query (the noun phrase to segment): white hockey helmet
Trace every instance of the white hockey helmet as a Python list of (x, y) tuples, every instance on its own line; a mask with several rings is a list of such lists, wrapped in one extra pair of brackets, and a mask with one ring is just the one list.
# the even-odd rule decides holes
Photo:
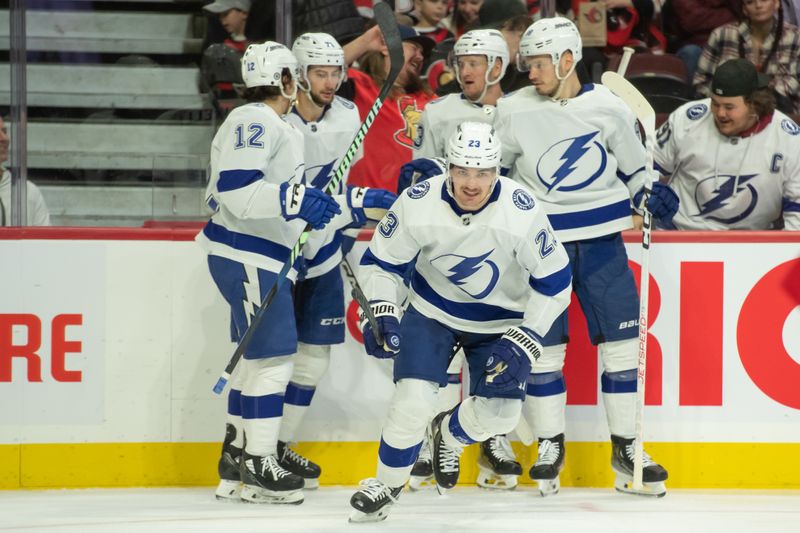
[(268, 41), (262, 44), (250, 44), (242, 57), (242, 76), (247, 88), (266, 86), (272, 86), (279, 87), (283, 96), (293, 100), (296, 94), (288, 95), (283, 92), (282, 75), (284, 69), (288, 69), (293, 80), (297, 81), (300, 73), (298, 61), (288, 48), (281, 44), (273, 41)]
[[(487, 59), (488, 68), (485, 77), (486, 83), (490, 85), (497, 83), (504, 75), (509, 63), (509, 51), (507, 43), (501, 32), (494, 29), (480, 29), (467, 32), (457, 41), (453, 49), (453, 63), (452, 67), (459, 84), (461, 84), (459, 73), (456, 62), (459, 56), (472, 55), (484, 55)], [(497, 79), (489, 81), (489, 75), (497, 58), (501, 63), (501, 71)]]
[[(308, 68), (312, 66), (339, 66), (342, 74), (337, 90), (346, 75), (346, 69), (344, 52), (341, 46), (331, 35), (324, 33), (305, 33), (296, 38), (292, 47), (292, 52), (299, 62), (302, 80), (307, 80)], [(303, 90), (309, 90), (308, 86), (303, 86)]]
[(582, 40), (577, 28), (573, 22), (563, 17), (553, 17), (540, 19), (527, 28), (521, 37), (517, 59), (517, 66), (519, 71), (527, 71), (528, 68), (522, 58), (540, 55), (550, 55), (554, 65), (558, 65), (563, 53), (567, 51), (571, 51), (575, 64), (582, 59)]
[(446, 154), (448, 164), (468, 168), (492, 168), (499, 169), (501, 154), (500, 142), (493, 127), (488, 123), (464, 122), (458, 126), (449, 140)]

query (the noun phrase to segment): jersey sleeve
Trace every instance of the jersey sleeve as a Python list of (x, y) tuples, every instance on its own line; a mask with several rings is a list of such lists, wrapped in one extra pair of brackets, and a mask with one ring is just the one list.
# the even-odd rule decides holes
[(444, 156), (444, 147), (438, 145), (437, 140), (431, 125), (431, 112), (427, 110), (423, 110), (420, 123), (417, 128), (417, 136), (413, 144), (413, 155), (412, 159), (440, 157)]
[[(290, 132), (281, 131), (277, 128), (271, 131), (266, 129), (266, 125), (255, 116), (242, 116), (242, 122), (226, 129), (217, 146), (218, 154), (215, 172), (216, 183), (212, 190), (213, 198), (239, 219), (261, 219), (277, 217), (281, 215), (279, 196), (279, 183), (286, 181), (297, 182), (302, 180), (303, 164), (296, 154), (302, 154), (302, 143), (299, 148), (289, 144), (293, 142), (302, 142), (302, 137), (295, 139)], [(268, 182), (265, 178), (265, 169), (280, 180), (276, 183)]]
[(370, 245), (360, 261), (359, 277), (365, 280), (363, 287), (368, 300), (382, 300), (399, 303), (403, 300), (405, 289), (403, 282), (405, 275), (420, 251), (420, 247), (409, 231), (407, 217), (411, 216), (411, 204), (415, 201), (403, 194), (384, 217), (375, 229)]
[[(635, 114), (619, 99), (619, 105), (613, 109), (613, 119), (615, 123), (614, 131), (608, 140), (609, 148), (617, 161), (617, 175), (626, 185), (632, 197), (639, 192), (648, 180), (645, 169), (646, 153), (639, 132), (639, 127)], [(652, 176), (648, 179), (652, 181)]]
[(537, 206), (532, 212), (533, 218), (528, 231), (517, 247), (517, 261), (529, 274), (528, 282), (532, 290), (531, 295), (527, 303), (522, 325), (531, 329), (539, 335), (544, 336), (550, 329), (555, 320), (566, 310), (570, 300), (572, 276), (566, 251), (561, 243), (555, 239), (555, 233), (541, 208)]
[(668, 118), (657, 131), (654, 146), (653, 159), (654, 157), (654, 169), (664, 176), (670, 176), (674, 172), (679, 154), (679, 145), (675, 135), (680, 132), (680, 117), (686, 112), (682, 107), (671, 113)]
[(509, 175), (514, 166), (514, 162), (522, 152), (521, 148), (515, 137), (512, 127), (512, 115), (505, 102), (502, 98), (498, 103), (494, 126), (500, 140), (502, 149), (501, 156), (501, 175)]
[(785, 230), (800, 231), (800, 159), (796, 151), (792, 158), (792, 164), (787, 166), (786, 171), (786, 177), (783, 187), (783, 196), (782, 200), (784, 228)]

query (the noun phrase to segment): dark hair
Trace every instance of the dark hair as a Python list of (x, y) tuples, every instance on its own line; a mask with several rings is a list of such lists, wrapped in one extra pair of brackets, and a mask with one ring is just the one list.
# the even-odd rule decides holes
[[(760, 66), (759, 71), (762, 72), (766, 72), (767, 66), (776, 54), (783, 33), (784, 17), (782, 2), (778, 1), (778, 16), (774, 39), (771, 47), (765, 59)], [(740, 33), (738, 42), (739, 54), (740, 58), (745, 58), (744, 41)], [(743, 13), (742, 17), (746, 18)]]
[(748, 96), (744, 97), (745, 103), (751, 106), (760, 119), (773, 113), (776, 107), (776, 102), (775, 97), (771, 88), (766, 87), (754, 91)]
[(533, 23), (533, 19), (528, 14), (519, 14), (521, 15), (516, 15), (504, 21), (498, 29), (508, 31), (523, 32)]
[[(241, 91), (241, 98), (250, 103), (262, 102), (282, 96), (281, 87), (273, 86), (260, 86), (247, 88)], [(289, 82), (291, 78), (291, 71), (287, 68), (282, 69), (282, 83), (285, 84)], [(298, 79), (294, 81), (297, 83)]]

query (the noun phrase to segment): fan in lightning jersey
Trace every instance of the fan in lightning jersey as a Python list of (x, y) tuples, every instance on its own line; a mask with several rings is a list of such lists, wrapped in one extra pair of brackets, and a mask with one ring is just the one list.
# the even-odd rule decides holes
[[(604, 366), (602, 389), (613, 446), (612, 465), (617, 474), (617, 490), (628, 491), (632, 462), (637, 376), (639, 298), (620, 233), (632, 227), (631, 204), (640, 205), (644, 184), (652, 179), (644, 173), (645, 152), (638, 135), (637, 120), (626, 104), (601, 85), (581, 85), (574, 70), (582, 51), (581, 38), (573, 22), (559, 17), (539, 20), (526, 29), (520, 43), (518, 65), (521, 71), (527, 71), (533, 86), (516, 91), (498, 102), (496, 125), (504, 150), (502, 163), (514, 179), (531, 188), (570, 257), (574, 288), (586, 316), (592, 341), (597, 344)], [(563, 468), (566, 391), (562, 370), (566, 352), (567, 316), (565, 312), (545, 336), (542, 358), (534, 364), (523, 414), (539, 437), (539, 456), (529, 475), (538, 482), (542, 495), (557, 493), (559, 471)], [(647, 207), (655, 217), (669, 218), (677, 208), (677, 200), (668, 187), (655, 183)], [(663, 495), (666, 470), (651, 461), (646, 463), (644, 478), (647, 493)]]
[[(298, 349), (294, 362), (294, 370), (285, 394), (284, 411), (278, 442), (279, 462), (288, 470), (305, 478), (305, 488), (317, 487), (321, 470), (319, 466), (300, 455), (289, 447), (313, 398), (316, 387), (326, 371), (330, 360), (330, 345), (344, 342), (345, 313), (342, 276), (339, 268), (342, 258), (342, 233), (337, 231), (328, 233), (326, 238), (316, 246), (304, 251), (305, 267), (294, 291), (298, 339)], [(292, 50), (300, 65), (300, 90), (295, 105), (285, 119), (303, 133), (305, 141), (305, 184), (322, 191), (327, 187), (360, 126), (359, 114), (354, 104), (335, 95), (345, 75), (344, 52), (332, 36), (322, 33), (305, 33), (295, 40)], [(397, 196), (381, 189), (370, 189), (365, 193), (372, 197), (380, 196), (385, 208), (389, 208)], [(346, 173), (339, 183), (339, 193), (345, 192)], [(378, 220), (383, 217), (384, 211), (369, 215)]]
[[(442, 159), (431, 159), (444, 157), (448, 141), (461, 123), (468, 121), (492, 124), (494, 119), (496, 103), (503, 93), (500, 84), (509, 63), (508, 45), (500, 31), (487, 29), (469, 31), (458, 40), (453, 49), (453, 70), (463, 92), (456, 94), (450, 94), (429, 102), (423, 111), (414, 146), (414, 160), (401, 167), (398, 183), (399, 192), (433, 175), (441, 173)], [(482, 443), (482, 452), (479, 460), (478, 485), (488, 488), (513, 489), (517, 484), (517, 477), (522, 471), (505, 436), (497, 436)], [(444, 409), (454, 406), (461, 398), (461, 370), (464, 356), (460, 353), (454, 357), (449, 370), (448, 385), (440, 394), (440, 408)], [(425, 484), (432, 472), (429, 466), (429, 450), (423, 446), (419, 463), (415, 466), (410, 485), (413, 489)]]
[[(428, 441), (432, 451), (434, 475), (441, 491), (453, 487), (458, 480), (460, 455), (464, 446), (513, 430), (518, 421), (531, 361), (539, 356), (539, 337), (568, 306), (571, 279), (566, 253), (556, 238), (540, 205), (525, 187), (497, 175), (501, 147), (490, 124), (463, 123), (450, 140), (447, 156), (449, 173), (425, 180), (406, 191), (382, 220), (360, 265), (365, 287), (383, 344), (379, 345), (368, 319), (361, 320), (366, 349), (373, 357), (393, 357), (396, 388), (383, 430), (378, 455), (378, 472), (351, 499), (353, 521), (383, 520), (411, 474), (428, 422), (435, 413), (438, 389), (445, 384), (448, 361), (454, 345), (461, 343), (471, 372), (470, 397), (451, 410), (437, 414), (428, 428)], [(404, 275), (413, 264), (413, 273), (408, 291), (408, 306), (400, 321), (398, 309), (405, 295)]]
[(654, 160), (659, 170), (670, 178), (669, 185), (680, 197), (680, 208), (673, 221), (677, 228), (686, 230), (767, 229), (782, 216), (785, 229), (800, 230), (800, 127), (791, 119), (775, 109), (774, 98), (753, 65), (745, 59), (735, 59), (722, 64), (713, 75), (711, 98), (688, 103), (674, 111), (658, 131)]

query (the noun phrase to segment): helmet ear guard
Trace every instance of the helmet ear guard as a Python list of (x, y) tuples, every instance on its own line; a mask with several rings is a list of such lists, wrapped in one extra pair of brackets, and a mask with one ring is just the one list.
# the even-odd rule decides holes
[(295, 56), (300, 66), (300, 87), (306, 92), (310, 91), (310, 84), (308, 80), (308, 68), (314, 66), (339, 66), (342, 74), (335, 90), (337, 92), (346, 77), (346, 68), (343, 48), (331, 35), (324, 33), (305, 33), (296, 38), (292, 47), (292, 52)]
[[(279, 87), (282, 95), (291, 100), (295, 99), (296, 93), (297, 81), (300, 75), (300, 68), (297, 60), (290, 50), (283, 45), (272, 40), (261, 44), (250, 44), (242, 57), (242, 78), (247, 88), (266, 86)], [(284, 92), (283, 77), (284, 69), (288, 69), (291, 79), (295, 81), (295, 88), (293, 94), (289, 95)]]

